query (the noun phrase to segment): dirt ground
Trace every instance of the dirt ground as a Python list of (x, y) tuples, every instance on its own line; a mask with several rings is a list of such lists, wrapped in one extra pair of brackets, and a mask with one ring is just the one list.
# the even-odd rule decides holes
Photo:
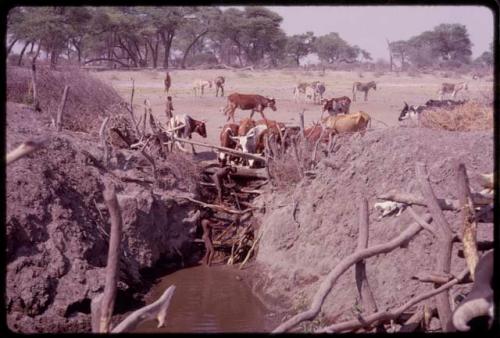
[[(289, 125), (298, 125), (298, 113), (305, 109), (305, 123), (306, 127), (321, 117), (321, 106), (310, 103), (294, 102), (293, 89), (296, 84), (303, 81), (311, 82), (316, 80), (323, 81), (326, 87), (325, 97), (338, 97), (346, 95), (352, 98), (352, 84), (356, 81), (367, 82), (373, 80), (377, 82), (377, 90), (368, 92), (368, 101), (363, 102), (363, 93), (357, 93), (357, 101), (351, 103), (351, 112), (362, 110), (370, 114), (372, 118), (384, 123), (372, 122), (372, 128), (380, 128), (398, 125), (397, 119), (405, 101), (409, 104), (423, 104), (429, 99), (438, 99), (437, 91), (442, 82), (452, 82), (469, 81), (469, 91), (457, 93), (457, 99), (479, 99), (492, 98), (493, 82), (486, 78), (479, 80), (473, 80), (468, 76), (444, 78), (425, 74), (415, 77), (404, 75), (386, 74), (377, 77), (375, 73), (369, 72), (362, 73), (362, 79), (359, 72), (333, 71), (327, 70), (323, 76), (320, 71), (284, 70), (253, 71), (209, 70), (172, 70), (171, 74), (172, 84), (170, 91), (175, 109), (174, 114), (188, 114), (194, 118), (206, 121), (208, 137), (204, 140), (196, 134), (193, 139), (218, 145), (220, 131), (225, 123), (225, 117), (220, 111), (226, 104), (226, 98), (215, 97), (215, 88), (207, 89), (203, 97), (193, 97), (192, 84), (195, 79), (213, 79), (220, 74), (226, 78), (225, 91), (226, 96), (234, 92), (251, 93), (275, 97), (277, 101), (277, 111), (265, 110), (266, 117), (283, 122)], [(150, 100), (154, 114), (161, 122), (165, 122), (165, 96), (163, 80), (165, 75), (163, 71), (147, 70), (149, 71), (106, 71), (93, 73), (93, 75), (112, 85), (115, 89), (126, 101), (130, 100), (132, 84), (131, 77), (135, 82), (134, 104), (136, 115), (143, 112), (142, 104), (145, 98)], [(236, 121), (249, 116), (250, 112), (237, 109), (235, 115)], [(260, 117), (257, 113), (256, 118)]]

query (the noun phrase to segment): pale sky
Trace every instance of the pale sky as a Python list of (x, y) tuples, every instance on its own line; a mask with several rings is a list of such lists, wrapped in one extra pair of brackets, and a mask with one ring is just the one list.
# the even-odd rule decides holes
[(483, 6), (342, 6), (326, 6), (313, 5), (309, 6), (265, 6), (283, 17), (282, 28), (287, 35), (301, 34), (311, 30), (317, 37), (332, 32), (336, 32), (345, 40), (352, 45), (356, 45), (370, 52), (374, 61), (380, 58), (388, 59), (388, 54), (386, 38), (391, 41), (398, 40), (406, 40), (427, 30), (431, 30), (436, 26), (442, 23), (459, 23), (466, 26), (472, 45), (473, 59), (489, 49), (489, 45), (493, 40), (494, 29), (493, 12)]

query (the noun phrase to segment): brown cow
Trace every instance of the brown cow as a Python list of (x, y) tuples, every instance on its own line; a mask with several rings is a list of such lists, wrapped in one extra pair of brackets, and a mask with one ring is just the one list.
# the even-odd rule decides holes
[[(170, 125), (175, 128), (184, 124), (184, 128), (181, 128), (175, 131), (177, 137), (192, 139), (192, 133), (196, 132), (201, 136), (205, 138), (207, 137), (206, 127), (204, 121), (199, 121), (192, 118), (186, 114), (176, 115), (171, 119)], [(193, 145), (191, 145), (193, 154), (196, 154), (195, 150)], [(183, 149), (182, 147), (179, 148)]]
[(256, 125), (255, 121), (250, 118), (246, 118), (240, 121), (237, 135), (240, 136), (244, 136), (247, 134), (249, 130), (256, 126)]
[(277, 139), (278, 144), (282, 144), (282, 137), (284, 136), (285, 130), (285, 124), (281, 122), (279, 122), (272, 120), (259, 120), (255, 123), (258, 125), (267, 125), (268, 128), (265, 132), (265, 137), (269, 137), (273, 134), (276, 141)]
[(319, 124), (316, 124), (311, 127), (308, 128), (304, 130), (305, 138), (308, 142), (317, 142), (320, 138), (321, 137), (322, 142), (328, 142), (329, 140), (329, 135), (331, 132), (331, 130)]
[(370, 116), (366, 113), (360, 110), (360, 112), (343, 115), (334, 116), (330, 116), (323, 119), (323, 123), (325, 127), (331, 129), (333, 133), (337, 134), (341, 133), (361, 131), (364, 132), (367, 128), (371, 121)]
[(246, 94), (234, 93), (228, 96), (228, 101), (227, 106), (223, 109), (224, 115), (228, 115), (227, 121), (232, 119), (234, 124), (234, 113), (237, 108), (244, 110), (251, 110), (250, 118), (252, 118), (255, 111), (259, 112), (262, 116), (264, 120), (266, 118), (262, 111), (267, 107), (271, 108), (274, 111), (276, 111), (276, 103), (274, 98), (268, 98), (260, 95), (254, 94)]
[(331, 115), (344, 114), (348, 114), (350, 108), (351, 100), (350, 98), (346, 96), (341, 96), (343, 97), (327, 99), (322, 100), (323, 106), (322, 116), (325, 111), (326, 111)]
[[(238, 124), (229, 123), (224, 126), (220, 134), (220, 146), (228, 148), (235, 149), (237, 145), (237, 142), (233, 140), (230, 136), (237, 136), (239, 127)], [(220, 151), (218, 158), (219, 162), (222, 166), (226, 165), (228, 155)], [(229, 161), (232, 161), (236, 158), (230, 155), (229, 156)]]

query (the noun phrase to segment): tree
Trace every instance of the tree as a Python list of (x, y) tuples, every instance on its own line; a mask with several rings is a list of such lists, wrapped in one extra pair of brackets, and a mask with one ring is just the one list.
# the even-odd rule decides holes
[(294, 35), (288, 38), (286, 44), (286, 53), (293, 58), (298, 67), (300, 64), (300, 59), (308, 55), (314, 51), (313, 44), (315, 40), (315, 36), (314, 36), (313, 32), (307, 32), (304, 34)]
[(464, 25), (456, 24), (442, 24), (437, 26), (431, 31), (426, 31), (417, 36), (413, 37), (407, 41), (409, 46), (408, 51), (408, 55), (411, 62), (419, 66), (433, 65), (437, 61), (446, 64), (456, 64), (469, 63), (472, 54), (471, 49), (472, 44), (469, 38), (467, 30)]
[(318, 37), (314, 42), (315, 50), (319, 57), (321, 61), (325, 62), (330, 64), (343, 61), (344, 62), (354, 62), (357, 58), (361, 51), (360, 47), (355, 46), (351, 46), (344, 40), (340, 37), (338, 33), (333, 32), (326, 35)]

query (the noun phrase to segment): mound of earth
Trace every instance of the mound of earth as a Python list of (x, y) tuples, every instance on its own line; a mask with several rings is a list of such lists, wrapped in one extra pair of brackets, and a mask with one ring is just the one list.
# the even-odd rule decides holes
[(7, 322), (10, 329), (19, 332), (90, 332), (90, 300), (104, 289), (104, 275), (108, 249), (109, 217), (102, 195), (105, 181), (111, 180), (115, 185), (123, 219), (121, 270), (117, 307), (130, 305), (133, 300), (140, 301), (135, 293), (148, 284), (143, 277), (144, 271), (154, 266), (161, 258), (167, 261), (178, 261), (179, 256), (190, 254), (192, 239), (192, 225), (188, 219), (194, 211), (193, 206), (180, 198), (180, 194), (196, 197), (196, 168), (176, 168), (171, 165), (172, 159), (166, 158), (156, 164), (162, 175), (161, 180), (152, 184), (138, 180), (127, 180), (123, 177), (137, 177), (151, 180), (150, 163), (139, 154), (125, 149), (113, 149), (108, 171), (102, 167), (102, 152), (98, 138), (90, 134), (67, 131), (57, 133), (47, 126), (40, 114), (21, 104), (7, 103), (7, 150), (11, 150), (23, 141), (45, 134), (48, 139), (45, 147), (9, 165), (6, 169), (6, 244), (6, 298)]
[[(262, 195), (259, 202), (266, 210), (261, 215), (262, 236), (256, 258), (262, 277), (254, 281), (254, 289), (270, 303), (279, 303), (296, 313), (309, 307), (313, 296), (326, 275), (344, 258), (354, 252), (357, 246), (358, 216), (361, 197), (367, 198), (369, 205), (369, 246), (384, 243), (395, 237), (414, 221), (406, 209), (400, 216), (393, 215), (379, 219), (380, 214), (374, 209), (374, 203), (379, 202), (376, 197), (393, 189), (406, 193), (421, 195), (415, 172), (416, 161), (426, 163), (430, 181), (436, 195), (440, 198), (458, 198), (457, 181), (453, 174), (458, 160), (465, 164), (473, 191), (481, 190), (479, 174), (493, 171), (493, 132), (451, 132), (418, 128), (388, 128), (369, 132), (364, 135), (345, 136), (338, 139), (333, 153), (318, 164), (315, 178), (305, 178), (295, 186), (290, 186), (284, 191)], [(379, 309), (385, 309), (400, 306), (414, 296), (432, 289), (431, 285), (411, 279), (416, 273), (433, 271), (439, 245), (429, 232), (422, 231), (410, 241), (408, 246), (366, 260), (367, 277)], [(353, 268), (340, 277), (327, 298), (319, 318), (324, 325), (352, 318), (358, 300)], [(478, 228), (478, 240), (493, 240), (493, 223), (479, 223)], [(465, 268), (465, 260), (456, 256), (461, 244), (454, 244), (451, 273), (456, 274)], [(455, 232), (460, 232), (461, 225), (459, 212), (445, 211), (445, 217)], [(451, 289), (451, 296), (464, 291), (464, 286), (456, 286)], [(427, 208), (414, 206), (414, 210), (422, 214)]]

